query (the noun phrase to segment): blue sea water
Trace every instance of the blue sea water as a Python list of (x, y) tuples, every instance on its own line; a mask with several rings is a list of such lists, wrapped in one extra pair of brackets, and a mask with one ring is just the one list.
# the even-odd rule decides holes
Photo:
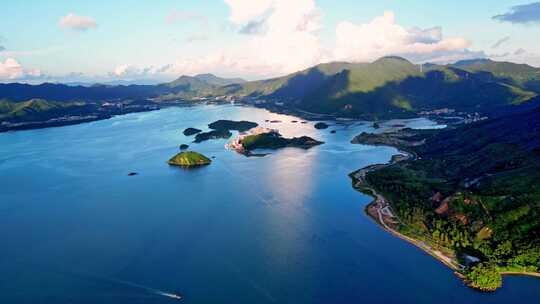
[[(248, 107), (210, 106), (169, 108), (153, 112), (131, 114), (80, 125), (0, 134), (0, 303), (175, 303), (174, 299), (159, 293), (182, 293), (185, 303), (511, 303), (536, 303), (540, 296), (540, 280), (522, 277), (504, 277), (504, 288), (492, 294), (483, 294), (464, 287), (448, 268), (413, 246), (384, 232), (363, 213), (370, 198), (354, 190), (347, 174), (366, 165), (387, 162), (397, 150), (387, 147), (374, 147), (349, 144), (352, 138), (363, 131), (372, 131), (370, 123), (354, 122), (332, 123), (328, 130), (315, 130), (312, 123), (291, 123), (297, 118)], [(248, 158), (224, 149), (225, 139), (190, 145), (192, 149), (215, 158), (210, 166), (193, 170), (169, 167), (165, 162), (177, 152), (180, 144), (193, 141), (180, 132), (187, 127), (205, 128), (207, 124), (218, 119), (250, 120), (277, 129), (286, 136), (307, 135), (327, 143), (309, 150), (287, 148), (261, 158)], [(430, 121), (418, 119), (404, 122), (411, 127), (434, 127)], [(272, 124), (264, 121), (281, 119), (281, 123)], [(126, 176), (130, 172), (138, 172), (137, 176)]]

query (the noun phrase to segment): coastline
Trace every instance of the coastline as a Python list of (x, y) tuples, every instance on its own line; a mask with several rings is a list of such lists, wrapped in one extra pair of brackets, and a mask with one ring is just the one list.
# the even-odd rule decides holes
[[(391, 227), (393, 225), (400, 224), (399, 218), (392, 211), (392, 205), (365, 180), (365, 175), (369, 172), (379, 170), (403, 161), (417, 159), (415, 154), (397, 147), (393, 148), (397, 148), (400, 153), (406, 156), (399, 158), (392, 157), (391, 161), (385, 164), (376, 164), (367, 166), (349, 174), (353, 184), (353, 188), (363, 193), (372, 197), (373, 199), (364, 209), (366, 215), (372, 220), (381, 228), (392, 235), (413, 245), (434, 258), (451, 269), (457, 277), (461, 279), (468, 287), (485, 292), (494, 292), (495, 290), (487, 290), (470, 285), (466, 280), (465, 276), (462, 272), (466, 267), (460, 264), (455, 257), (444, 254), (443, 252), (432, 247), (424, 241), (408, 236)], [(501, 276), (528, 276), (540, 279), (540, 272), (503, 271), (499, 271)]]
[(532, 272), (527, 272), (509, 271), (503, 271), (499, 273), (504, 276), (527, 276), (531, 277), (540, 278), (540, 273)]
[(401, 150), (398, 152), (405, 154), (405, 157), (395, 162), (390, 162), (386, 164), (381, 164), (371, 165), (349, 174), (353, 181), (353, 187), (363, 193), (372, 197), (373, 201), (368, 204), (364, 210), (367, 216), (376, 223), (379, 227), (393, 235), (415, 246), (436, 259), (440, 262), (447, 266), (458, 274), (458, 271), (463, 270), (463, 265), (458, 264), (457, 260), (444, 254), (440, 251), (433, 248), (424, 242), (413, 238), (399, 232), (390, 226), (400, 223), (398, 219), (391, 210), (391, 205), (383, 196), (378, 193), (365, 181), (364, 177), (368, 172), (381, 169), (399, 162), (415, 158), (414, 154)]
[(120, 112), (113, 111), (107, 112), (91, 111), (81, 116), (67, 117), (57, 117), (44, 120), (40, 120), (24, 122), (12, 122), (7, 126), (3, 125), (3, 121), (0, 121), (0, 133), (23, 131), (32, 130), (43, 129), (75, 125), (110, 119), (114, 117), (137, 113), (142, 113), (156, 111), (171, 107), (197, 106), (198, 104), (189, 102), (184, 100), (180, 100), (176, 102), (168, 102), (156, 103), (149, 105), (145, 105), (141, 107), (126, 109)]
[[(90, 122), (105, 120), (118, 116), (123, 116), (127, 114), (149, 112), (159, 110), (171, 107), (183, 107), (198, 106), (202, 104), (196, 101), (179, 99), (178, 101), (173, 101), (154, 103), (149, 107), (144, 107), (128, 110), (121, 112), (98, 112), (92, 111), (79, 116), (67, 117), (57, 117), (44, 120), (40, 120), (24, 122), (6, 122), (7, 124), (0, 120), (0, 133), (52, 128), (59, 127), (82, 124)], [(287, 110), (277, 108), (270, 106), (261, 106), (244, 103), (238, 103), (234, 105), (264, 109), (273, 113), (279, 114), (296, 116), (299, 118), (310, 121), (325, 120), (338, 120), (339, 116), (328, 114), (320, 114), (304, 112), (294, 109)], [(203, 104), (215, 104), (219, 105), (230, 104), (229, 102), (206, 102)]]

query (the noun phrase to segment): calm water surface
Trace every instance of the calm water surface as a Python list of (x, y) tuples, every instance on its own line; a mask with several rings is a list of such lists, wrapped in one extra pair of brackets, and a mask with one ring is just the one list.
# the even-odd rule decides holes
[[(520, 277), (505, 278), (503, 290), (487, 295), (465, 288), (449, 269), (414, 247), (385, 233), (365, 216), (363, 210), (370, 199), (352, 189), (347, 173), (367, 165), (388, 161), (396, 149), (349, 144), (351, 137), (372, 128), (366, 123), (333, 123), (328, 130), (315, 130), (312, 124), (291, 123), (299, 118), (274, 114), (258, 109), (229, 106), (200, 106), (126, 115), (108, 120), (73, 126), (0, 134), (0, 303), (175, 303), (172, 299), (159, 295), (159, 291), (182, 293), (187, 303), (509, 303), (517, 299), (522, 303), (535, 303), (540, 297), (540, 280)], [(309, 150), (284, 149), (263, 158), (247, 158), (224, 149), (225, 140), (208, 141), (191, 147), (203, 154), (216, 157), (212, 165), (194, 170), (171, 168), (165, 162), (178, 151), (179, 144), (191, 142), (180, 131), (187, 127), (203, 128), (216, 119), (244, 119), (277, 128), (286, 136), (308, 135), (327, 143)], [(405, 123), (416, 128), (431, 126), (427, 120), (413, 120)], [(265, 123), (266, 119), (283, 121), (278, 124)], [(127, 177), (134, 170), (139, 176)]]

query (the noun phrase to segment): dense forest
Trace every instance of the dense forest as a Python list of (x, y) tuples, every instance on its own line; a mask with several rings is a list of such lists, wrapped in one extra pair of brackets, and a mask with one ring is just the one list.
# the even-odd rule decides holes
[[(417, 159), (398, 163), (367, 174), (366, 181), (390, 201), (401, 222), (398, 228), (404, 234), (424, 240), (436, 247), (454, 254), (460, 263), (466, 266), (464, 272), (471, 286), (491, 291), (501, 285), (501, 272), (538, 272), (540, 268), (540, 108), (510, 115), (452, 129), (435, 132), (416, 131), (415, 140), (422, 136), (425, 142), (421, 145), (412, 145), (406, 148), (417, 155)], [(405, 140), (410, 137), (410, 130), (406, 134)]]

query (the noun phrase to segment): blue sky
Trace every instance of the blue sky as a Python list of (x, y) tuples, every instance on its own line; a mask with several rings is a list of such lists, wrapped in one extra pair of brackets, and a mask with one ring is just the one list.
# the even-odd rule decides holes
[[(432, 1), (412, 0), (405, 1), (299, 0), (211, 0), (98, 1), (31, 0), (3, 2), (0, 23), (0, 81), (49, 80), (68, 81), (130, 79), (171, 79), (183, 74), (211, 72), (226, 76), (237, 76), (253, 79), (281, 75), (321, 62), (336, 60), (369, 61), (384, 55), (402, 55), (416, 62), (434, 61), (443, 62), (472, 57), (488, 57), (540, 66), (540, 14), (532, 1), (499, 1), (477, 0)], [(492, 18), (505, 13), (508, 18)], [(519, 9), (518, 14), (512, 11), (512, 7)], [(253, 31), (245, 35), (247, 28)], [(494, 48), (499, 39), (500, 45)]]

